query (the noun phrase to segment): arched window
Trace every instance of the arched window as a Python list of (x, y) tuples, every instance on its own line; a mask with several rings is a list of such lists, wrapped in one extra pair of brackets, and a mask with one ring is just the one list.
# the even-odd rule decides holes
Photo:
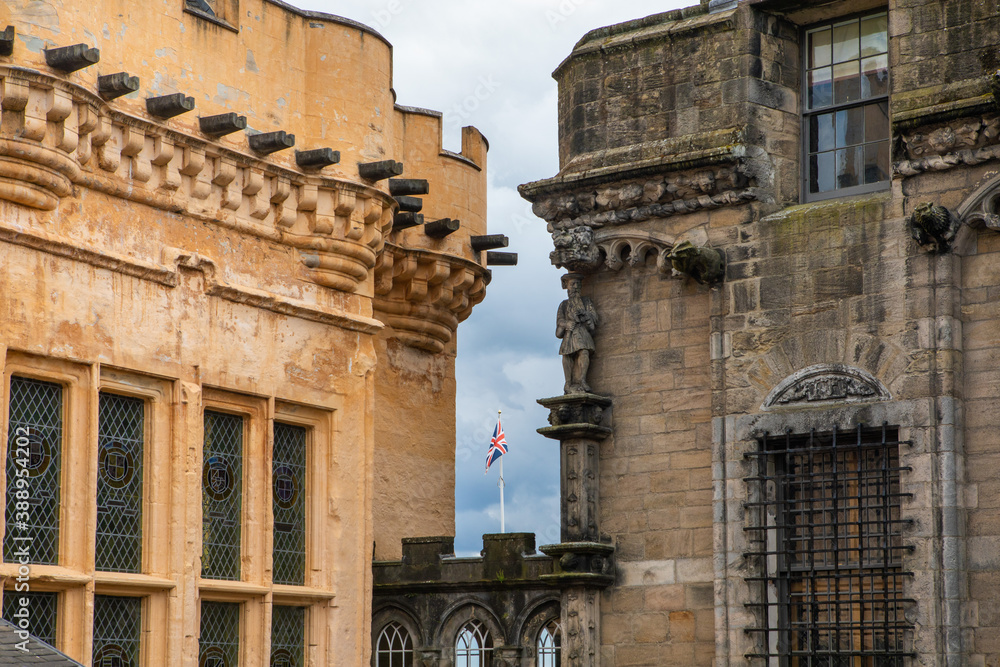
[(413, 646), (411, 637), (408, 631), (398, 623), (392, 622), (385, 626), (379, 636), (376, 652), (375, 667), (411, 667), (413, 663)]
[(537, 667), (560, 667), (561, 663), (561, 627), (558, 620), (553, 619), (543, 626), (538, 636), (537, 645)]
[(484, 625), (478, 621), (470, 620), (459, 631), (456, 642), (456, 667), (490, 667), (492, 663), (492, 655), (493, 643), (491, 635)]

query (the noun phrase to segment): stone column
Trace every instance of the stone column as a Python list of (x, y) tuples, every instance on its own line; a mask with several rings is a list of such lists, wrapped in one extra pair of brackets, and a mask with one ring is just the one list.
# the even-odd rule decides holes
[(541, 551), (554, 559), (553, 574), (543, 576), (561, 589), (562, 663), (571, 667), (600, 667), (600, 591), (614, 582), (613, 554), (614, 546), (601, 542), (599, 522), (599, 444), (611, 433), (611, 429), (602, 425), (606, 411), (611, 405), (610, 399), (590, 393), (576, 393), (537, 401), (550, 410), (550, 426), (537, 431), (544, 436), (561, 442), (561, 544), (541, 546)]

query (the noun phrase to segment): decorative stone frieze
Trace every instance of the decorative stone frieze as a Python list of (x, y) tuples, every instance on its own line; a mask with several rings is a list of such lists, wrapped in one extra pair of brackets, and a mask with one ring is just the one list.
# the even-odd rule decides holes
[(620, 184), (605, 185), (537, 199), (533, 206), (533, 213), (549, 223), (552, 231), (585, 225), (596, 228), (670, 216), (743, 203), (756, 198), (756, 193), (737, 162), (706, 169), (674, 172), (651, 179), (635, 180)]
[(78, 85), (32, 70), (0, 65), (0, 198), (39, 210), (51, 211), (78, 186), (234, 229), (298, 248), (311, 280), (332, 289), (352, 292), (369, 277), (391, 222), (395, 202), (385, 192), (359, 183), (304, 174), (116, 110), (98, 95)]
[(903, 176), (911, 176), (927, 171), (943, 171), (959, 165), (975, 165), (1000, 157), (1000, 116), (994, 113), (987, 113), (959, 119), (945, 123), (927, 125), (901, 135), (902, 154), (906, 157), (894, 165), (895, 174)]
[(829, 402), (857, 402), (889, 400), (890, 394), (883, 384), (866, 370), (841, 364), (820, 364), (799, 371), (784, 380), (772, 390), (763, 403), (763, 409)]
[(490, 279), (489, 271), (477, 263), (458, 257), (430, 251), (405, 248), (386, 242), (375, 268), (375, 300), (374, 305), (376, 317), (395, 330), (395, 336), (408, 345), (432, 352), (440, 352), (452, 339), (459, 323), (468, 317), (472, 310), (485, 296), (485, 289)]

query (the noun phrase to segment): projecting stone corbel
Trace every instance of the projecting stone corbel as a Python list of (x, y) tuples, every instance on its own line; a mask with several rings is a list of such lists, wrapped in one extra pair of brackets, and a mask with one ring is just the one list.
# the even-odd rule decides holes
[(0, 34), (0, 56), (9, 56), (13, 55), (15, 36), (16, 38), (16, 30), (15, 26), (9, 25)]
[(247, 118), (234, 112), (221, 114), (204, 117), (199, 117), (199, 128), (201, 132), (214, 138), (228, 135), (238, 131), (245, 130), (247, 126)]
[(195, 107), (195, 101), (193, 97), (185, 96), (182, 92), (173, 94), (150, 98), (147, 98), (146, 103), (147, 110), (150, 115), (162, 119), (169, 119), (187, 112), (192, 111)]
[(98, 92), (101, 98), (108, 101), (112, 100), (139, 90), (140, 86), (140, 81), (139, 77), (130, 75), (126, 72), (119, 72), (108, 75), (103, 75), (98, 77)]
[(695, 246), (687, 240), (674, 246), (668, 256), (674, 270), (690, 277), (700, 284), (713, 285), (723, 281), (725, 274), (723, 254), (719, 250), (706, 246)]
[(100, 59), (100, 51), (85, 44), (77, 44), (75, 45), (44, 50), (46, 62), (50, 67), (67, 73), (71, 73), (98, 63)]
[(907, 220), (911, 236), (926, 250), (932, 253), (943, 253), (950, 250), (961, 226), (959, 218), (948, 209), (943, 206), (929, 202), (925, 202), (916, 207)]

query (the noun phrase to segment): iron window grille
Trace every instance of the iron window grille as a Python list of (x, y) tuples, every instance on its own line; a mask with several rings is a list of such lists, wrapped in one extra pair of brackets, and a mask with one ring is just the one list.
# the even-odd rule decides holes
[(803, 178), (804, 201), (810, 201), (882, 190), (889, 187), (891, 176), (890, 126), (888, 112), (889, 77), (888, 62), (888, 14), (883, 11), (844, 19), (806, 29), (804, 34), (803, 63)]
[[(51, 592), (19, 592), (9, 589), (4, 591), (2, 615), (5, 620), (20, 628), (25, 629), (33, 636), (54, 647), (56, 647), (58, 594)], [(21, 624), (22, 620), (28, 625), (26, 629)]]
[(101, 392), (99, 402), (96, 562), (96, 570), (140, 573), (142, 565), (142, 521), (145, 400)]
[(58, 564), (61, 461), (64, 401), (62, 385), (12, 375), (10, 379), (8, 433), (6, 471), (6, 530), (4, 538), (4, 561), (21, 562), (50, 565)]
[(536, 663), (538, 667), (561, 667), (561, 627), (557, 619), (553, 619), (542, 628), (539, 634), (537, 642), (537, 661)]
[(142, 625), (142, 599), (134, 597), (119, 597), (96, 595), (94, 599), (94, 628), (93, 661), (94, 667), (139, 667)]
[(275, 605), (272, 609), (272, 622), (270, 667), (303, 667), (304, 663), (305, 629), (305, 609), (301, 607), (281, 606)]
[(199, 645), (199, 667), (238, 667), (240, 650), (240, 605), (236, 603), (208, 602), (201, 602), (200, 640)]
[(272, 471), (273, 545), (273, 582), (278, 584), (301, 585), (305, 584), (305, 556), (306, 552), (305, 525), (306, 516), (305, 497), (306, 453), (307, 429), (275, 422)]
[(206, 578), (239, 581), (240, 577), (240, 565), (242, 526), (242, 478), (244, 419), (240, 416), (206, 411), (204, 415), (203, 484), (203, 541), (202, 576)]
[(902, 530), (911, 522), (901, 516), (901, 501), (910, 495), (901, 491), (900, 472), (910, 470), (899, 463), (899, 446), (897, 427), (866, 428), (859, 425), (855, 430), (776, 436), (765, 434), (757, 451), (747, 456), (756, 461), (755, 476), (748, 478), (748, 559), (755, 575), (747, 577), (754, 601), (747, 605), (757, 614), (758, 626), (747, 630), (758, 636), (757, 651), (746, 656), (770, 667), (901, 667), (912, 654), (905, 649), (904, 634), (913, 628), (903, 613), (913, 601), (903, 596), (904, 579), (912, 574), (903, 569), (904, 554), (911, 549), (903, 543)]
[(408, 631), (398, 623), (390, 622), (381, 631), (377, 642), (375, 656), (375, 667), (411, 667), (413, 663), (413, 644), (412, 639)]
[(480, 622), (476, 620), (470, 620), (462, 627), (457, 636), (456, 643), (456, 667), (492, 667), (493, 661), (493, 642), (489, 630)]

